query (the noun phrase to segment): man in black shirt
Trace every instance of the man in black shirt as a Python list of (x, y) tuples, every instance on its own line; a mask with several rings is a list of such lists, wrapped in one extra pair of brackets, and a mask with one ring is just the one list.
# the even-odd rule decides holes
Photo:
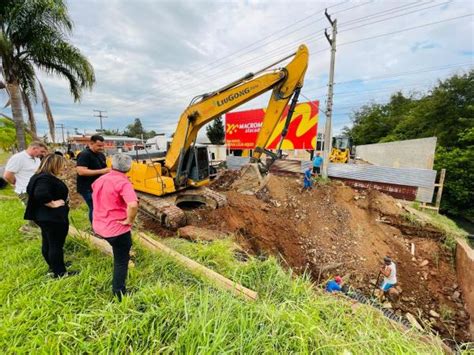
[(77, 158), (77, 165), (76, 169), (77, 173), (77, 191), (84, 199), (89, 209), (89, 219), (92, 224), (92, 214), (93, 210), (92, 197), (92, 183), (100, 176), (109, 172), (111, 168), (107, 168), (105, 155), (103, 154), (104, 148), (104, 138), (99, 135), (93, 135), (89, 144), (89, 146), (80, 153)]

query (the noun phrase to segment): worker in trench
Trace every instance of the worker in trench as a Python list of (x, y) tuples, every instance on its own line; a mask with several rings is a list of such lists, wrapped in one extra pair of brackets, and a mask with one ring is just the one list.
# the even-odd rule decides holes
[(312, 188), (313, 182), (312, 178), (314, 175), (314, 174), (311, 167), (309, 167), (305, 170), (304, 174), (303, 187), (301, 191), (302, 192), (306, 191), (306, 190), (310, 191)]
[(397, 270), (396, 265), (390, 257), (386, 256), (383, 260), (384, 264), (382, 266), (380, 270), (380, 274), (384, 276), (383, 281), (380, 287), (379, 297), (382, 301), (383, 296), (388, 294), (391, 290), (395, 290), (394, 286), (395, 287), (397, 283)]
[(344, 283), (342, 278), (339, 276), (335, 276), (335, 278), (327, 282), (325, 290), (330, 293), (343, 291), (343, 287)]

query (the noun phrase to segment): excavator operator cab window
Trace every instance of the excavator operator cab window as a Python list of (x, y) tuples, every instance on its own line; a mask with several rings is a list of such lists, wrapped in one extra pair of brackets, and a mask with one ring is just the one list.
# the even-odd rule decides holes
[(194, 158), (190, 168), (189, 178), (196, 182), (208, 179), (209, 177), (209, 156), (208, 152), (207, 147), (194, 147)]

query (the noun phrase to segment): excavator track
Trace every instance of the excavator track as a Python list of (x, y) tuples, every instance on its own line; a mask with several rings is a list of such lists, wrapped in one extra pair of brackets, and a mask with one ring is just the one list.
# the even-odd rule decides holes
[(189, 203), (204, 205), (212, 209), (221, 208), (227, 204), (227, 197), (205, 187), (204, 188), (190, 189), (179, 193), (175, 196), (169, 196), (163, 197), (155, 196), (143, 193), (137, 193), (140, 201), (139, 207), (140, 211), (157, 221), (164, 227), (170, 229), (175, 230), (187, 224), (185, 212), (178, 206)]

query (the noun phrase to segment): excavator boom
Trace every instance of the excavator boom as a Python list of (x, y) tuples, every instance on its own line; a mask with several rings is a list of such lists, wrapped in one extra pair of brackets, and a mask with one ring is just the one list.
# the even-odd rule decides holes
[(257, 74), (250, 74), (214, 92), (202, 96), (200, 101), (187, 107), (181, 116), (170, 147), (167, 153), (164, 166), (178, 180), (182, 174), (186, 175), (184, 163), (184, 157), (187, 151), (196, 140), (198, 132), (204, 125), (225, 113), (272, 89), (273, 91), (266, 110), (261, 129), (256, 142), (254, 158), (258, 159), (262, 153), (294, 92), (302, 86), (308, 63), (308, 48), (302, 44), (293, 55), (293, 60), (283, 68), (274, 70), (270, 72), (265, 72), (266, 68)]

